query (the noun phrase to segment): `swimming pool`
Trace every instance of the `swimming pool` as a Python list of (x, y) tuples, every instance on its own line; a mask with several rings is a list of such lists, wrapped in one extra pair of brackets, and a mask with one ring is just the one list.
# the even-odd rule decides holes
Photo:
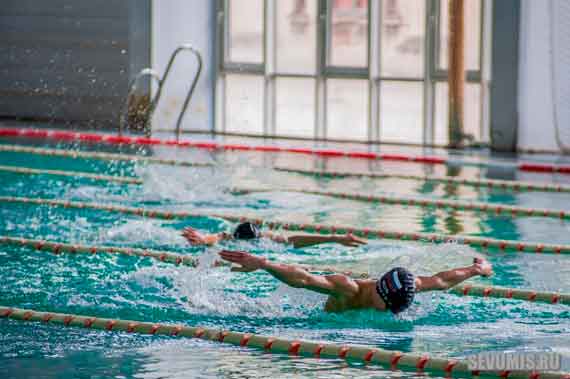
[[(242, 274), (203, 265), (195, 269), (130, 256), (45, 254), (27, 248), (4, 245), (0, 246), (1, 305), (46, 311), (92, 315), (103, 317), (215, 327), (290, 338), (366, 345), (407, 352), (428, 352), (436, 356), (462, 357), (482, 351), (497, 350), (525, 351), (547, 349), (569, 356), (570, 307), (563, 305), (536, 304), (514, 300), (461, 297), (448, 293), (420, 294), (414, 306), (401, 317), (372, 312), (352, 312), (334, 316), (321, 311), (324, 296), (285, 287), (265, 273)], [(141, 163), (46, 157), (24, 153), (0, 152), (0, 165), (87, 172), (142, 178), (143, 184), (122, 184), (51, 175), (26, 175), (2, 172), (0, 196), (71, 200), (175, 211), (197, 211), (235, 214), (305, 223), (324, 223), (414, 232), (457, 234), (535, 242), (569, 244), (569, 222), (553, 218), (533, 217), (370, 203), (276, 190), (237, 196), (228, 190), (237, 186), (282, 188), (286, 187), (428, 198), (474, 200), (492, 203), (570, 210), (570, 193), (522, 192), (391, 178), (326, 178), (273, 170), (272, 166), (423, 174), (432, 172), (470, 178), (497, 176), (491, 169), (474, 166), (450, 167), (393, 162), (372, 162), (343, 158), (322, 158), (258, 152), (223, 152), (155, 146), (151, 147), (94, 145), (3, 137), (2, 144), (32, 145), (67, 150), (135, 153), (185, 161), (211, 163), (215, 167), (176, 167)], [(327, 377), (366, 377), (417, 376), (352, 362), (271, 355), (245, 348), (230, 347), (202, 341), (85, 330), (1, 319), (0, 374), (4, 377)], [(395, 265), (403, 265), (418, 273), (430, 273), (470, 262), (475, 255), (486, 254), (495, 266), (495, 276), (472, 282), (570, 293), (570, 260), (568, 256), (490, 251), (452, 243), (440, 244), (372, 239), (368, 245), (352, 249), (331, 244), (299, 250), (264, 241), (256, 243), (228, 242), (225, 247), (250, 250), (281, 261), (330, 266), (378, 275)], [(229, 230), (233, 224), (213, 217), (163, 220), (89, 209), (62, 208), (15, 203), (1, 203), (0, 234), (81, 244), (149, 248), (213, 259), (218, 248), (189, 247), (179, 233), (186, 225), (209, 231)], [(528, 174), (520, 179), (568, 183), (567, 176)]]

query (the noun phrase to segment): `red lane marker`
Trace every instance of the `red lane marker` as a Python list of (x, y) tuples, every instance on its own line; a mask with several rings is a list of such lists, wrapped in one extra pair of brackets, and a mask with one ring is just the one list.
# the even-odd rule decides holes
[(560, 298), (560, 294), (553, 294), (551, 301), (552, 304), (557, 304), (559, 302)]
[(199, 143), (195, 143), (194, 146), (200, 148), (212, 149), (216, 149), (220, 146), (216, 143), (202, 142), (197, 142)]
[(380, 157), (383, 160), (405, 161), (409, 161), (413, 159), (413, 158), (410, 157), (405, 155), (397, 154), (380, 154), (379, 158)]
[(420, 156), (422, 157), (417, 157), (413, 158), (413, 161), (416, 162), (434, 164), (443, 164), (447, 163), (447, 160), (443, 158), (431, 156)]
[(511, 372), (507, 370), (508, 371), (503, 371), (500, 373), (500, 377), (504, 379), (507, 379), (509, 376)]
[(149, 332), (150, 332), (151, 335), (154, 335), (160, 327), (160, 325), (154, 324), (151, 328)]
[(54, 139), (63, 140), (73, 140), (77, 139), (78, 136), (79, 135), (73, 132), (57, 131), (53, 131), (55, 132), (50, 133), (49, 137)]
[(365, 361), (363, 362), (369, 363), (372, 359), (374, 355), (374, 351), (372, 350), (371, 350), (367, 352), (363, 359)]
[(42, 321), (46, 323), (47, 323), (53, 318), (53, 314), (49, 313), (45, 314), (42, 318)]
[(447, 374), (451, 374), (452, 371), (455, 366), (457, 365), (458, 361), (454, 360), (450, 360), (445, 367), (444, 370)]
[(484, 289), (483, 294), (484, 297), (488, 297), (491, 293), (492, 292), (492, 288), (488, 287)]
[(560, 173), (566, 174), (570, 174), (570, 166), (558, 166), (558, 170), (556, 170)]
[(283, 149), (279, 147), (275, 146), (256, 146), (252, 149), (257, 151), (272, 152), (279, 152), (283, 151)]
[(69, 325), (74, 318), (74, 316), (66, 316), (63, 321), (64, 321), (64, 325), (69, 326)]
[(522, 171), (544, 172), (555, 172), (555, 167), (552, 165), (535, 163), (531, 163), (527, 162), (528, 163), (522, 163), (518, 165), (518, 168)]
[(99, 142), (103, 140), (103, 136), (99, 135), (91, 134), (79, 134), (78, 138), (80, 141), (93, 142)]
[(305, 154), (313, 154), (313, 150), (306, 148), (286, 148), (282, 150), (286, 152)]
[(264, 346), (264, 349), (267, 350), (271, 350), (273, 344), (275, 340), (274, 338), (268, 338)]
[(173, 336), (178, 336), (178, 334), (182, 331), (183, 327), (181, 326), (175, 326), (171, 331), (170, 335)]
[(0, 129), (0, 136), (18, 136), (20, 135), (20, 131), (17, 129)]
[(140, 137), (132, 139), (132, 142), (139, 144), (148, 145), (153, 145), (162, 144), (162, 141), (158, 139), (153, 138)]
[(429, 356), (425, 355), (418, 359), (416, 366), (416, 367), (419, 371), (423, 371), (425, 367), (425, 366), (429, 360)]
[(465, 285), (462, 292), (464, 296), (468, 295), (468, 294), (470, 291), (472, 287), (470, 286), (472, 285)]
[(537, 293), (535, 292), (531, 292), (531, 294), (529, 294), (528, 300), (530, 301), (534, 301), (536, 299), (537, 295)]
[(251, 335), (249, 334), (244, 334), (241, 340), (240, 341), (240, 346), (242, 347), (246, 347), (248, 344), (251, 338)]
[(299, 354), (299, 350), (301, 346), (301, 343), (297, 341), (292, 341), (288, 350), (288, 353), (292, 355), (297, 355)]
[(127, 328), (127, 332), (129, 333), (133, 333), (135, 330), (135, 329), (139, 324), (140, 323), (132, 322), (128, 324)]
[(221, 147), (226, 150), (251, 150), (252, 148), (248, 146), (241, 145), (235, 144), (225, 144), (221, 146)]
[(34, 312), (30, 311), (28, 311), (24, 313), (22, 318), (24, 319), (22, 320), (28, 320), (33, 316)]
[(196, 338), (200, 338), (204, 335), (205, 331), (204, 329), (200, 328), (195, 331), (194, 336)]
[(540, 377), (540, 373), (536, 372), (537, 371), (532, 371), (529, 375), (529, 379), (539, 379)]
[(324, 345), (320, 344), (315, 348), (313, 354), (316, 358), (320, 358), (320, 355), (323, 349), (324, 349)]
[(401, 352), (395, 352), (392, 356), (390, 360), (391, 368), (394, 369), (396, 368), (399, 361), (403, 355)]
[(225, 338), (229, 333), (228, 331), (223, 331), (218, 334), (217, 339), (219, 342), (223, 342)]
[(117, 322), (116, 320), (111, 320), (109, 321), (108, 321), (105, 328), (107, 329), (105, 330), (109, 330), (109, 331), (113, 329), (113, 328)]
[(342, 359), (346, 359), (347, 354), (350, 349), (350, 347), (346, 346), (344, 346), (339, 350), (338, 357)]
[(107, 135), (102, 138), (103, 143), (104, 142), (106, 142), (114, 144), (128, 144), (132, 142), (132, 139), (128, 137), (123, 137), (108, 135)]
[(347, 152), (345, 155), (348, 157), (355, 158), (372, 159), (376, 159), (378, 158), (378, 154), (374, 153), (362, 152)]
[(513, 291), (512, 289), (508, 289), (506, 293), (505, 297), (510, 299), (511, 298), (513, 297)]
[(322, 156), (331, 157), (336, 157), (343, 156), (347, 155), (343, 152), (338, 150), (316, 150), (315, 149), (314, 154)]
[(87, 318), (89, 319), (85, 319), (83, 324), (85, 328), (90, 328), (96, 319), (97, 318)]

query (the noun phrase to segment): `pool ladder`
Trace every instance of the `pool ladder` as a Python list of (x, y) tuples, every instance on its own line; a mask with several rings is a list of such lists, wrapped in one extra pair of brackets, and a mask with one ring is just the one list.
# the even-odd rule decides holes
[(127, 123), (129, 100), (132, 96), (137, 88), (137, 84), (142, 77), (149, 76), (155, 80), (158, 85), (156, 93), (151, 100), (146, 113), (146, 117), (144, 127), (145, 135), (150, 138), (151, 132), (151, 127), (150, 123), (155, 110), (162, 94), (164, 85), (170, 73), (173, 63), (180, 52), (187, 51), (193, 54), (196, 58), (198, 66), (197, 70), (178, 117), (176, 125), (176, 139), (178, 142), (180, 135), (182, 121), (195, 89), (201, 74), (203, 62), (200, 52), (189, 44), (185, 44), (178, 47), (171, 55), (162, 78), (157, 71), (151, 68), (146, 68), (140, 71), (131, 81), (129, 85), (129, 90), (121, 111), (120, 115), (118, 135), (122, 135)]

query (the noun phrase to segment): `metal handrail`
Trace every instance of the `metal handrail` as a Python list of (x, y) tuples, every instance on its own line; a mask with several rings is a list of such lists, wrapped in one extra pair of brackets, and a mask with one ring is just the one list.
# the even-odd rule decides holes
[[(149, 68), (145, 68), (138, 73), (131, 81), (129, 84), (129, 90), (121, 111), (120, 115), (118, 135), (122, 136), (127, 121), (128, 115), (128, 109), (129, 101), (137, 88), (137, 84), (140, 79), (145, 76), (149, 76), (153, 78), (157, 81), (159, 90), (162, 88), (163, 83), (161, 79), (159, 74), (154, 70)], [(145, 121), (145, 132), (150, 135), (150, 129), (148, 129), (148, 123), (152, 114), (149, 107), (148, 117)]]
[[(162, 95), (164, 85), (165, 84), (170, 73), (175, 59), (181, 51), (189, 51), (194, 54), (197, 60), (198, 67), (190, 88), (187, 94), (176, 123), (176, 140), (179, 140), (182, 121), (194, 92), (202, 71), (203, 61), (202, 57), (199, 51), (189, 44), (185, 44), (176, 48), (176, 49), (172, 54), (167, 64), (164, 74), (161, 79), (155, 70), (148, 68), (142, 70), (131, 82), (129, 89), (129, 93), (126, 102), (127, 103), (130, 96), (136, 87), (137, 82), (142, 76), (149, 75), (156, 79), (158, 83), (157, 91), (155, 95), (151, 100), (148, 110), (148, 115), (145, 124), (145, 131), (150, 137), (151, 131), (149, 124)], [(121, 135), (124, 125), (125, 119), (124, 115), (125, 111), (122, 111), (119, 130), (119, 135)]]

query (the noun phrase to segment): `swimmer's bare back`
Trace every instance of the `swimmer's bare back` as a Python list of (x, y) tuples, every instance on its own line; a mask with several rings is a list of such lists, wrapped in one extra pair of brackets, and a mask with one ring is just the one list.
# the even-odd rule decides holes
[[(313, 274), (298, 266), (287, 264), (271, 262), (267, 258), (245, 252), (225, 250), (219, 253), (222, 259), (240, 266), (233, 267), (231, 271), (246, 272), (252, 272), (258, 270), (264, 270), (282, 282), (294, 288), (302, 288), (330, 296), (325, 305), (325, 312), (340, 312), (357, 309), (375, 309), (381, 311), (389, 309), (394, 313), (398, 313), (406, 308), (409, 304), (404, 307), (396, 307), (392, 300), (398, 301), (396, 296), (389, 297), (392, 292), (386, 292), (384, 287), (393, 287), (393, 293), (398, 294), (405, 286), (397, 288), (403, 278), (398, 279), (393, 269), (380, 280), (364, 279), (353, 279), (343, 274), (323, 275)], [(441, 272), (432, 276), (426, 277), (422, 276), (414, 277), (412, 285), (414, 292), (441, 290), (446, 290), (474, 276), (488, 276), (492, 274), (492, 265), (486, 261), (481, 259), (475, 259), (473, 265)]]

